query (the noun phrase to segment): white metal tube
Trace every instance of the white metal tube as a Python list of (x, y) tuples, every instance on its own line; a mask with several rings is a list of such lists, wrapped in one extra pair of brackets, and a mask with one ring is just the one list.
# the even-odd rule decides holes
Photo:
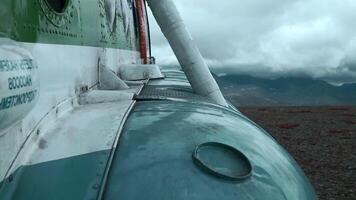
[(218, 85), (212, 75), (198, 48), (193, 41), (191, 36), (186, 28), (180, 15), (172, 0), (147, 0), (149, 6), (153, 14), (163, 33), (167, 39), (177, 58), (192, 87), (195, 92), (200, 95), (205, 96), (210, 98), (218, 104), (224, 106), (228, 106), (220, 90)]

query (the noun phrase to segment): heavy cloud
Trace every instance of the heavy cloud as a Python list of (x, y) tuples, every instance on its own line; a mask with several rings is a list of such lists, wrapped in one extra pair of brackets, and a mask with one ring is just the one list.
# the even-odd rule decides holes
[[(356, 0), (350, 0), (265, 0), (226, 0), (218, 1), (196, 0), (176, 0), (175, 2), (203, 55), (212, 67), (219, 69), (225, 68), (235, 72), (267, 77), (271, 76), (302, 75), (325, 79), (334, 82), (356, 82)], [(153, 53), (161, 64), (173, 64), (177, 62), (168, 44), (151, 15), (151, 25), (153, 49)]]

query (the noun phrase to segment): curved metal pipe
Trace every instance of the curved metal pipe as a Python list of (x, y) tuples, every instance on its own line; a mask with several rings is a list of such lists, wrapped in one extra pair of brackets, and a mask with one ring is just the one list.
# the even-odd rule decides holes
[(220, 90), (218, 85), (212, 75), (198, 48), (193, 41), (193, 40), (185, 26), (179, 13), (172, 0), (147, 0), (148, 4), (151, 9), (153, 14), (163, 33), (167, 39), (191, 85), (194, 91), (198, 94), (209, 98), (218, 104), (224, 106), (228, 106)]

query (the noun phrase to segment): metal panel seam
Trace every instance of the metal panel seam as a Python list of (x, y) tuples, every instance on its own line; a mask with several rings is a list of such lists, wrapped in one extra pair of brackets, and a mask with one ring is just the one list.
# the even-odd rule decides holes
[[(101, 185), (97, 198), (97, 200), (99, 200), (103, 199), (104, 194), (107, 181), (109, 173), (110, 172), (114, 156), (115, 156), (116, 149), (124, 126), (128, 118), (136, 103), (136, 100), (134, 100), (131, 104), (130, 106), (125, 113), (124, 117), (122, 119), (116, 136), (109, 156), (103, 177)], [(141, 89), (142, 90), (143, 86)]]
[[(5, 174), (4, 179), (9, 176), (19, 155), (31, 137), (35, 132), (39, 130), (39, 128), (44, 120), (46, 119), (46, 117), (50, 115), (50, 113), (54, 112), (62, 105), (70, 101), (73, 103), (73, 102), (76, 98), (76, 96), (73, 96), (59, 103), (44, 115), (29, 133), (24, 141), (21, 145), (20, 148), (16, 154), (9, 167)], [(3, 185), (0, 185), (0, 189), (1, 187)], [(15, 172), (15, 169), (14, 170)]]

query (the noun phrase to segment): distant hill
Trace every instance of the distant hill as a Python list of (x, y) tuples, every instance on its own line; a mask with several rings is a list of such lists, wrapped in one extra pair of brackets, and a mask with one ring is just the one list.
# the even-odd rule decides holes
[(321, 80), (315, 80), (308, 78), (297, 78), (293, 77), (281, 78), (271, 80), (271, 79), (258, 78), (247, 75), (226, 75), (218, 76), (214, 75), (224, 94), (234, 105), (241, 106), (310, 106), (341, 105), (356, 105), (356, 84), (346, 84), (342, 86), (335, 86)]

